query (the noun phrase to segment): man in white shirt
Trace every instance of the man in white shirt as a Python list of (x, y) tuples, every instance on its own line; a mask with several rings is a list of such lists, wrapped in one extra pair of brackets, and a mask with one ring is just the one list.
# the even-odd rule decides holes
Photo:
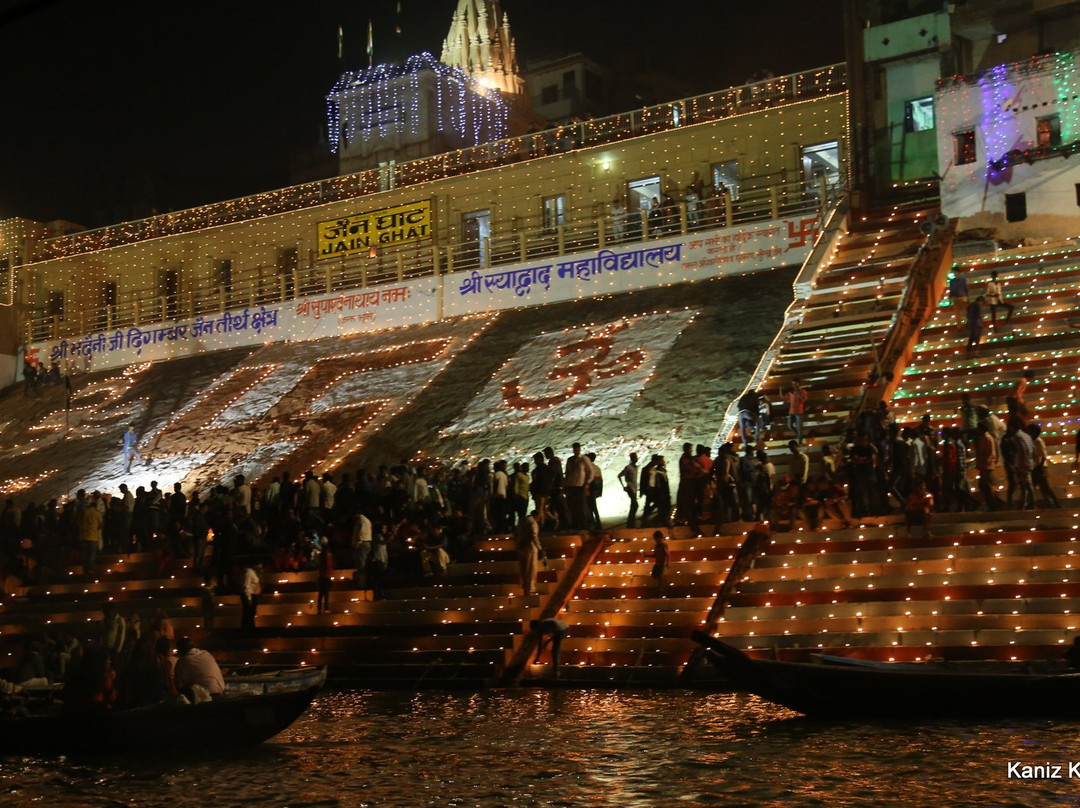
[(182, 692), (190, 689), (194, 685), (205, 687), (211, 696), (222, 695), (225, 690), (223, 675), (217, 662), (208, 651), (194, 647), (188, 637), (181, 637), (176, 644), (177, 658), (173, 670), (173, 674), (177, 689)]
[(337, 487), (333, 481), (329, 471), (323, 474), (320, 492), (320, 498), (323, 520), (324, 524), (330, 524), (333, 520), (332, 516), (336, 501), (336, 497)]
[(250, 486), (246, 482), (244, 475), (237, 475), (234, 479), (234, 490), (233, 494), (235, 510), (239, 516), (249, 516), (251, 512), (251, 498), (252, 494)]
[(367, 588), (367, 570), (368, 560), (373, 548), (372, 522), (364, 513), (357, 511), (354, 522), (351, 542), (354, 552), (354, 587), (361, 589)]
[(575, 442), (572, 446), (572, 455), (566, 459), (563, 484), (572, 529), (578, 530), (585, 529), (587, 520), (586, 499), (586, 491), (590, 476), (590, 467), (586, 458), (581, 455), (581, 445)]
[(1005, 310), (1006, 314), (1006, 323), (1010, 321), (1013, 314), (1014, 308), (1013, 304), (1006, 302), (1003, 296), (1003, 286), (998, 280), (998, 273), (994, 270), (991, 274), (991, 280), (987, 282), (982, 296), (990, 311), (992, 323), (996, 323), (996, 310), (1000, 308)]
[(242, 603), (241, 630), (253, 631), (255, 627), (255, 620), (258, 602), (258, 598), (262, 591), (262, 575), (263, 566), (261, 562), (244, 570), (241, 593)]

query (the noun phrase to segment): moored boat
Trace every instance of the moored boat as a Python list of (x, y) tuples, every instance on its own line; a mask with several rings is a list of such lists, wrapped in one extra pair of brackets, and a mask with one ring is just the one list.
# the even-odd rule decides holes
[(0, 719), (0, 754), (30, 755), (119, 754), (154, 752), (192, 752), (249, 746), (263, 742), (287, 728), (308, 708), (326, 679), (326, 668), (309, 668), (300, 673), (280, 676), (276, 683), (269, 681), (274, 675), (267, 671), (252, 677), (236, 676), (229, 677), (225, 694), (210, 701), (193, 704), (170, 702), (124, 710), (101, 710), (73, 713), (58, 702), (21, 703), (17, 700), (9, 701), (7, 714)]
[(695, 631), (692, 637), (704, 647), (708, 658), (736, 687), (814, 718), (883, 718), (942, 717), (965, 718), (1020, 717), (1080, 717), (1080, 673), (1065, 672), (1031, 673), (1023, 666), (1004, 663), (995, 669), (965, 670), (927, 665), (879, 663), (870, 665), (785, 662), (755, 658), (704, 633)]

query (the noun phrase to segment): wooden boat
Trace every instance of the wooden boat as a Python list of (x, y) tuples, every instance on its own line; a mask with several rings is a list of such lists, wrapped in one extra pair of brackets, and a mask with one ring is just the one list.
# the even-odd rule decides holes
[(326, 679), (326, 668), (308, 668), (278, 675), (263, 670), (257, 676), (228, 676), (226, 694), (211, 701), (196, 704), (166, 703), (125, 710), (106, 710), (73, 714), (56, 701), (32, 703), (8, 702), (5, 716), (0, 717), (0, 754), (30, 755), (115, 754), (185, 752), (244, 747), (260, 743), (285, 730), (308, 708)]
[(739, 650), (704, 633), (694, 631), (693, 638), (704, 647), (708, 658), (736, 687), (813, 718), (902, 718), (921, 717), (983, 718), (1004, 717), (1080, 717), (1080, 672), (1030, 673), (1022, 666), (1003, 663), (995, 668), (973, 671), (929, 665), (880, 663), (868, 664), (834, 664), (785, 662), (753, 658)]

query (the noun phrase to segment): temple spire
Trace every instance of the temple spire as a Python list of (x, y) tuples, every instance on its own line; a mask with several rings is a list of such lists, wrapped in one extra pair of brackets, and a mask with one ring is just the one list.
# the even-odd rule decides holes
[(444, 43), (440, 61), (445, 64), (459, 68), (485, 86), (498, 89), (510, 103), (518, 103), (525, 97), (524, 80), (519, 76), (516, 60), (516, 50), (507, 17), (501, 10), (499, 0), (459, 0), (448, 35)]

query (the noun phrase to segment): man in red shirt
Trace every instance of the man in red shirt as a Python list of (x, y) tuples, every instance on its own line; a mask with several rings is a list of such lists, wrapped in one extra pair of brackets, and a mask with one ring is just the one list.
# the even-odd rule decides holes
[(791, 385), (791, 389), (783, 395), (789, 407), (788, 420), (789, 428), (794, 432), (799, 443), (803, 443), (802, 423), (805, 410), (805, 406), (808, 396), (806, 390), (802, 387), (799, 379), (793, 379)]

